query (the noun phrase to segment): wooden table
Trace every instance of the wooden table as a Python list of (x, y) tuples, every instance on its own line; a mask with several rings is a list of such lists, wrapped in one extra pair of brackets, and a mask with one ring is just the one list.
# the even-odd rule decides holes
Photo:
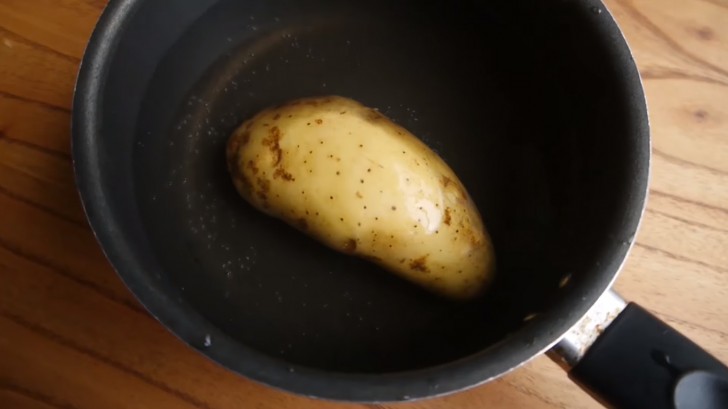
[[(0, 0), (0, 407), (32, 409), (194, 408), (199, 409), (248, 408), (387, 408), (383, 405), (345, 405), (315, 401), (275, 391), (229, 373), (182, 344), (142, 309), (108, 265), (86, 223), (74, 185), (69, 147), (69, 119), (75, 76), (85, 45), (106, 0)], [(724, 361), (728, 361), (728, 0), (611, 0), (607, 3), (623, 28), (633, 48), (644, 79), (650, 107), (654, 143), (650, 200), (637, 244), (616, 287), (626, 296), (640, 301)], [(445, 398), (404, 405), (408, 408), (599, 408), (549, 360), (542, 356), (514, 373), (486, 386)]]

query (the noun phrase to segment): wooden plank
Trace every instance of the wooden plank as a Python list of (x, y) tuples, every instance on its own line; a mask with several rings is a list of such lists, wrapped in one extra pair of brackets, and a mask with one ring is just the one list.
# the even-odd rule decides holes
[(87, 0), (83, 1), (71, 0), (3, 0), (0, 4), (0, 26), (22, 38), (28, 42), (78, 60), (82, 57), (88, 39), (95, 25), (98, 16), (105, 6), (107, 0)]
[[(681, 38), (682, 34), (676, 35), (681, 26), (694, 26), (694, 16), (686, 17), (688, 10), (701, 16), (699, 20), (708, 25), (700, 25), (697, 31), (707, 27), (715, 34), (725, 30), (728, 14), (724, 7), (718, 7), (703, 0), (664, 0), (606, 0), (606, 4), (615, 17), (623, 31), (632, 49), (644, 79), (663, 78), (691, 78), (709, 83), (719, 83), (728, 84), (728, 76), (723, 68), (716, 65), (709, 55), (715, 52), (713, 46), (703, 47), (697, 50)], [(654, 12), (655, 7), (664, 9), (659, 15)], [(671, 18), (665, 18), (663, 13), (669, 13)], [(676, 25), (676, 21), (681, 22), (680, 26)]]
[[(206, 409), (206, 407), (183, 396), (177, 396), (152, 385), (89, 354), (74, 348), (53, 334), (39, 328), (33, 323), (27, 322), (10, 314), (1, 313), (0, 321), (0, 384), (18, 385), (33, 394), (52, 397), (53, 401), (62, 402), (77, 409), (124, 408), (135, 409), (141, 407), (195, 409)], [(118, 391), (124, 391), (123, 397)]]
[(73, 177), (73, 172), (70, 160), (66, 157), (44, 152), (20, 143), (12, 141), (0, 139), (0, 193), (11, 196), (16, 199), (21, 200), (60, 218), (84, 227), (86, 226), (86, 218), (82, 208)]
[(9, 384), (0, 384), (0, 403), (4, 408), (13, 409), (75, 409), (71, 406), (57, 403), (47, 397), (21, 387)]
[(671, 45), (674, 50), (691, 59), (694, 63), (722, 74), (724, 78), (728, 78), (728, 28), (726, 16), (727, 11), (726, 5), (718, 2), (704, 1), (692, 1), (689, 7), (685, 7), (684, 0), (664, 0), (660, 1), (642, 0), (621, 0), (630, 4), (648, 21), (662, 32), (663, 40)]
[(46, 105), (0, 93), (0, 134), (0, 139), (10, 140), (63, 156), (70, 158), (70, 147), (71, 143), (70, 136), (70, 113), (64, 109), (53, 108)]
[(725, 136), (725, 125), (728, 120), (728, 107), (725, 102), (728, 86), (719, 86), (689, 79), (668, 79), (664, 80), (649, 80), (644, 83), (649, 100), (651, 124), (654, 128), (653, 143), (656, 150), (689, 163), (696, 163), (723, 173), (728, 173), (728, 163), (725, 159), (728, 155), (728, 140)]
[(44, 209), (0, 192), (0, 246), (11, 252), (30, 260), (39, 265), (43, 265), (84, 284), (133, 309), (141, 309), (135, 299), (117, 277), (98, 246), (92, 233), (88, 228), (60, 218)]
[(78, 60), (51, 51), (37, 46), (1, 27), (0, 28), (0, 95), (10, 95), (58, 109), (70, 109), (78, 64)]
[(653, 149), (652, 172), (651, 189), (660, 193), (681, 198), (710, 209), (724, 210), (728, 209), (728, 191), (725, 187), (728, 180), (728, 174), (716, 170), (700, 163), (693, 163), (685, 161), (675, 156), (665, 153), (658, 149)]

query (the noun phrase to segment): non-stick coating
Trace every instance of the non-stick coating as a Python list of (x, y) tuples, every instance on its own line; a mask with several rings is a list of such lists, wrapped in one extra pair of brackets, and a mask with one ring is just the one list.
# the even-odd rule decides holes
[[(644, 200), (649, 145), (642, 92), (633, 62), (618, 30), (598, 1), (394, 2), (386, 1), (209, 1), (159, 3), (122, 0), (110, 6), (90, 47), (76, 97), (74, 153), (80, 189), (93, 227), (119, 273), (148, 309), (182, 338), (230, 368), (272, 385), (310, 395), (351, 400), (392, 400), (440, 394), (467, 387), (507, 371), (547, 347), (582, 314), (614, 277), (632, 241)], [(498, 280), (489, 295), (465, 305), (440, 299), (398, 279), (367, 262), (333, 252), (282, 223), (257, 213), (236, 194), (226, 170), (222, 148), (234, 127), (260, 109), (298, 97), (328, 94), (351, 97), (379, 110), (423, 139), (451, 165), (474, 198), (493, 237), (498, 263)]]

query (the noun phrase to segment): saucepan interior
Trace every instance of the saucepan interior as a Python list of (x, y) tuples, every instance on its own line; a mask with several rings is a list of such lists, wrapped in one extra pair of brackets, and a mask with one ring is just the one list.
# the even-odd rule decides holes
[[(276, 386), (317, 396), (361, 400), (390, 400), (402, 393), (425, 396), (467, 387), (510, 369), (552, 344), (612, 281), (628, 249), (644, 202), (648, 145), (642, 95), (637, 74), (618, 29), (599, 2), (465, 1), (442, 3), (403, 1), (207, 1), (160, 4), (129, 0), (110, 7), (92, 42), (79, 85), (74, 146), (79, 184), (90, 219), (108, 255), (122, 277), (147, 308), (180, 337), (232, 369)], [(438, 298), (398, 279), (366, 261), (339, 254), (249, 207), (235, 192), (225, 166), (224, 145), (233, 128), (256, 111), (298, 97), (333, 94), (353, 98), (380, 111), (421, 138), (448, 162), (464, 183), (479, 208), (494, 242), (499, 275), (490, 292), (480, 299), (461, 304)], [(370, 376), (388, 374), (401, 381), (399, 389), (386, 389)], [(344, 391), (363, 379), (370, 383), (370, 392)], [(454, 368), (471, 371), (448, 380), (437, 380)], [(323, 380), (343, 382), (326, 390)]]

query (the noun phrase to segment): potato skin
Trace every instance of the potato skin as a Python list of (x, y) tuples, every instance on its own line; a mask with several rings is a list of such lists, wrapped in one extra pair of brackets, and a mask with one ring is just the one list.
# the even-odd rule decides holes
[(245, 200), (264, 213), (282, 220), (338, 251), (368, 259), (392, 272), (439, 294), (456, 299), (468, 299), (482, 293), (494, 275), (494, 256), (492, 246), (477, 209), (460, 181), (443, 160), (416, 137), (378, 112), (350, 99), (335, 96), (297, 100), (264, 110), (242, 124), (229, 139), (226, 152), (228, 167), (237, 190)]

